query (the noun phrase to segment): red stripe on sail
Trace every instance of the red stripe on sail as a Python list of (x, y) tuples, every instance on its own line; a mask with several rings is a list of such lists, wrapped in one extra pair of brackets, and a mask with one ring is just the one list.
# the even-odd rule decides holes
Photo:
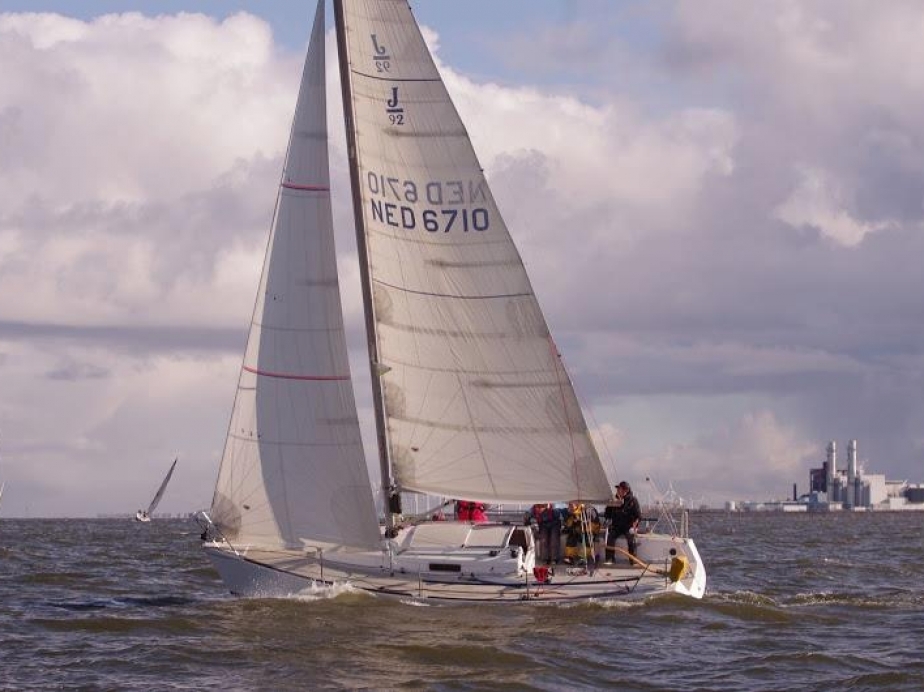
[(283, 182), (282, 187), (295, 190), (313, 191), (326, 192), (330, 190), (330, 188), (326, 186), (310, 185), (304, 185), (288, 182)]
[(244, 365), (243, 369), (248, 372), (261, 376), (284, 379), (311, 381), (341, 381), (351, 379), (348, 375), (343, 376), (333, 375), (326, 376), (322, 375), (302, 375), (287, 373), (282, 373), (262, 370)]

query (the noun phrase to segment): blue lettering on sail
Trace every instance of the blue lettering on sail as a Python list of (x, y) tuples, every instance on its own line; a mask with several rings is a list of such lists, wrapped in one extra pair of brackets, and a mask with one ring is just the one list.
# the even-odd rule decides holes
[(416, 227), (416, 215), (413, 209), (405, 205), (398, 205), (390, 203), (384, 203), (380, 200), (370, 199), (372, 218), (373, 220), (395, 228), (399, 228), (405, 230), (414, 230)]
[(372, 171), (366, 171), (366, 192), (370, 201), (371, 221), (404, 230), (414, 230), (421, 228), (429, 233), (462, 233), (487, 231), (490, 227), (490, 208), (486, 185), (483, 179), (418, 182), (385, 175)]
[(373, 46), (373, 60), (376, 69), (378, 73), (390, 72), (391, 63), (391, 59), (385, 46), (379, 44), (376, 34), (370, 34)]
[(392, 90), (392, 95), (386, 102), (386, 112), (392, 125), (404, 125), (404, 108), (400, 104), (399, 100), (398, 87), (393, 85)]
[(487, 196), (484, 189), (485, 184), (485, 180), (479, 180), (475, 181), (469, 181), (469, 200), (473, 203), (478, 200), (480, 200), (486, 203), (487, 201)]

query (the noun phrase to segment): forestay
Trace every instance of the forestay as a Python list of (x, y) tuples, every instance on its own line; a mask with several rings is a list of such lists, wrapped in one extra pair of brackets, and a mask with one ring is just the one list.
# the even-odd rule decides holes
[(470, 141), (405, 0), (344, 0), (351, 103), (362, 226), (360, 242), (365, 242), (374, 314), (376, 373), (381, 376), (389, 453), (398, 488), (446, 496), (510, 502), (608, 498), (608, 483), (571, 384), (562, 364), (518, 253), (497, 208)]
[(323, 3), (319, 3), (305, 66), (259, 290), (212, 507), (212, 519), (231, 543), (286, 547), (330, 544), (368, 548), (377, 546), (380, 538), (351, 383), (342, 319), (330, 204), (326, 117)]

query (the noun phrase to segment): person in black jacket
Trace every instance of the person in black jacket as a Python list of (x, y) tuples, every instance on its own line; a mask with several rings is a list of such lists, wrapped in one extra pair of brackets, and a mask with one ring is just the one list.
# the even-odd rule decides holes
[(629, 553), (634, 557), (637, 553), (636, 531), (641, 517), (640, 506), (629, 485), (626, 481), (622, 481), (615, 488), (615, 501), (607, 505), (604, 515), (609, 527), (607, 532), (605, 559), (606, 563), (613, 563), (615, 556), (615, 541), (623, 535), (626, 539)]

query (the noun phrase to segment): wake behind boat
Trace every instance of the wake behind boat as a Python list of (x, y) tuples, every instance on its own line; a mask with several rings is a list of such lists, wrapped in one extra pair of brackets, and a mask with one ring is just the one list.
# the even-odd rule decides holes
[(146, 523), (150, 521), (154, 511), (160, 502), (164, 494), (176, 466), (178, 458), (173, 462), (147, 509), (140, 509), (136, 512), (135, 521)]
[(536, 538), (520, 518), (481, 523), (403, 516), (404, 494), (475, 500), (496, 506), (575, 501), (589, 507), (610, 500), (610, 486), (577, 399), (514, 243), (498, 210), (469, 139), (405, 0), (335, 0), (336, 30), (376, 424), (384, 518), (381, 527), (363, 451), (344, 334), (330, 201), (326, 114), (323, 0), (317, 7), (260, 284), (215, 491), (203, 536), (205, 550), (233, 594), (280, 597), (306, 589), (346, 583), (372, 593), (440, 602), (564, 602), (595, 598), (628, 598), (670, 592), (702, 597), (706, 572), (693, 541), (682, 530), (639, 536), (638, 557), (603, 566), (587, 554), (583, 563), (549, 569), (537, 562)]

